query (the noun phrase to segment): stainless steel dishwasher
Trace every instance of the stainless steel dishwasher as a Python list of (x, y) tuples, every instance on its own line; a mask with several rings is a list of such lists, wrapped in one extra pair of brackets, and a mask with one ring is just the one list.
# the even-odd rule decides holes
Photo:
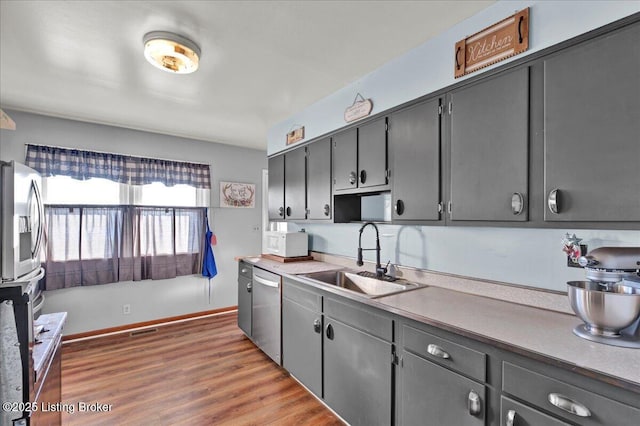
[(253, 297), (252, 320), (252, 336), (255, 343), (262, 351), (280, 365), (281, 359), (281, 276), (255, 267), (253, 269)]

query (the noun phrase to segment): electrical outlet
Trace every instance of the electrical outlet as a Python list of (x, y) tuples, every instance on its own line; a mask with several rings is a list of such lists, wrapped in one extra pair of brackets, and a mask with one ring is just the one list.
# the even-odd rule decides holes
[(129, 315), (131, 312), (131, 305), (129, 304), (124, 304), (122, 307), (123, 316), (124, 315)]

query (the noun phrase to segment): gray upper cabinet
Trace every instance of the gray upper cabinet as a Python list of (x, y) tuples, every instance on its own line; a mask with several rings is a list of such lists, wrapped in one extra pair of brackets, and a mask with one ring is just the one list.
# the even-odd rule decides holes
[(391, 153), (393, 174), (392, 179), (392, 196), (393, 210), (392, 217), (394, 221), (413, 220), (440, 220), (440, 116), (439, 112), (440, 100), (434, 99), (410, 108), (401, 110), (389, 117), (389, 145)]
[(529, 71), (526, 67), (498, 75), (452, 92), (450, 96), (452, 101), (450, 150), (451, 220), (484, 221), (526, 221), (528, 217), (528, 130), (529, 108)]
[(386, 118), (380, 118), (358, 128), (358, 186), (361, 188), (369, 188), (388, 184), (387, 175), (387, 127)]
[(353, 128), (333, 136), (333, 168), (334, 190), (338, 193), (345, 190), (377, 188), (388, 184), (387, 150), (387, 130), (386, 118), (383, 117), (363, 125), (357, 129)]
[(269, 158), (268, 163), (269, 176), (268, 183), (268, 211), (270, 220), (284, 220), (284, 177), (285, 155), (279, 155), (274, 157)]
[(316, 220), (331, 219), (332, 211), (331, 204), (331, 140), (328, 138), (313, 143), (307, 146), (307, 197), (308, 219)]
[(353, 128), (333, 136), (333, 161), (332, 165), (334, 184), (334, 190), (339, 191), (357, 188), (357, 171), (358, 173), (357, 164), (358, 147), (357, 142), (357, 129)]
[(304, 147), (285, 153), (285, 174), (284, 185), (285, 189), (284, 193), (285, 197), (285, 218), (288, 220), (304, 220), (306, 217), (306, 151)]
[(545, 198), (545, 221), (640, 221), (640, 50), (637, 45), (640, 38), (640, 24), (636, 23), (615, 32), (562, 51), (544, 60)]

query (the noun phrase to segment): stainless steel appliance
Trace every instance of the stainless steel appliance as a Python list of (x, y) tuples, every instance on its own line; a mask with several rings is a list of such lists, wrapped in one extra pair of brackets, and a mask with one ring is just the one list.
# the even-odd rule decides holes
[[(34, 329), (34, 301), (44, 300), (39, 289), (39, 282), (44, 276), (44, 270), (40, 265), (40, 249), (42, 244), (44, 228), (43, 222), (44, 214), (40, 189), (41, 185), (41, 177), (36, 171), (21, 164), (13, 162), (0, 162), (0, 214), (0, 317), (0, 349), (2, 360), (0, 368), (0, 400), (19, 404), (12, 407), (17, 410), (3, 410), (0, 414), (0, 425), (28, 425), (30, 416), (28, 403), (34, 400), (33, 346), (35, 342)], [(39, 311), (43, 303), (37, 301)]]
[(252, 279), (253, 283), (252, 292), (253, 296), (252, 315), (252, 337), (255, 344), (266, 354), (279, 364), (281, 364), (281, 276), (261, 269), (254, 266)]
[(580, 337), (609, 345), (640, 349), (640, 247), (603, 247), (594, 250), (579, 259), (580, 265), (584, 267), (588, 281), (568, 281), (568, 294), (572, 309), (585, 322), (574, 329), (574, 333)]

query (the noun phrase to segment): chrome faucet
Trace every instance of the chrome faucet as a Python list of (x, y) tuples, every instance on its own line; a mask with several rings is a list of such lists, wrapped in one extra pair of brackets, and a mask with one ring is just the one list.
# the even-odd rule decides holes
[[(380, 248), (379, 231), (375, 223), (371, 222), (367, 222), (359, 229), (359, 242), (357, 258), (357, 265), (362, 267), (363, 263), (363, 258), (362, 254), (363, 250), (376, 250), (376, 278), (383, 278), (387, 271), (387, 267), (382, 267), (380, 260)], [(363, 230), (369, 225), (371, 225), (374, 227), (376, 234), (376, 248), (363, 249), (361, 242)]]

